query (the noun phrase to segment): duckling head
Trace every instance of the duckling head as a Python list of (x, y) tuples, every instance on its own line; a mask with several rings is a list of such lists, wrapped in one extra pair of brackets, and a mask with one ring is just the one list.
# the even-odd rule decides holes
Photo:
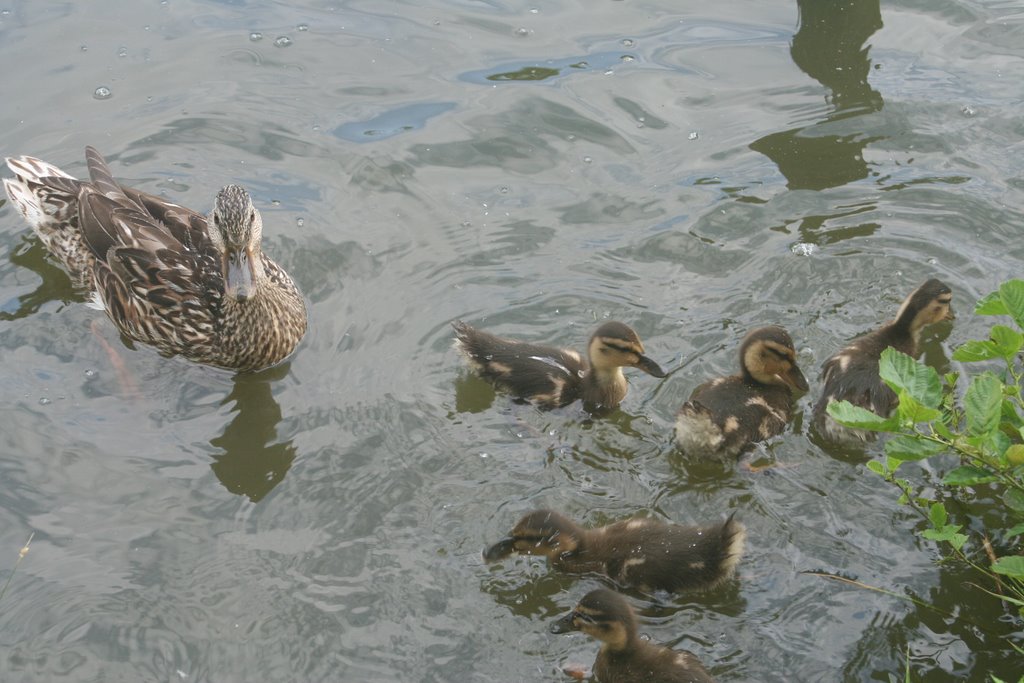
[(628, 603), (620, 594), (608, 589), (597, 589), (584, 596), (573, 610), (550, 625), (550, 632), (559, 634), (578, 630), (600, 640), (613, 650), (623, 649), (636, 637), (637, 629), (636, 617)]
[(221, 189), (216, 196), (213, 208), (208, 218), (210, 240), (220, 253), (226, 296), (242, 303), (253, 296), (263, 275), (260, 253), (262, 226), (261, 215), (255, 208), (247, 191), (239, 185), (228, 185)]
[(655, 377), (664, 378), (666, 374), (657, 363), (644, 355), (644, 347), (636, 332), (624, 323), (612, 321), (603, 324), (593, 334), (587, 347), (591, 365), (598, 373), (611, 371), (621, 367), (635, 367)]
[(796, 354), (791, 336), (782, 328), (777, 326), (768, 326), (753, 330), (746, 336), (740, 347), (740, 361), (744, 374), (761, 384), (785, 386), (800, 392), (806, 392), (809, 387), (806, 379), (796, 362)]
[(535, 510), (524, 516), (516, 525), (509, 536), (488, 548), (484, 553), (484, 561), (491, 562), (502, 559), (514, 553), (546, 556), (549, 560), (557, 558), (560, 554), (572, 552), (578, 547), (582, 531), (576, 523), (559, 513), (549, 510)]
[(898, 311), (895, 321), (896, 325), (908, 331), (916, 338), (922, 329), (926, 326), (946, 320), (956, 319), (951, 307), (952, 292), (951, 288), (939, 280), (934, 278), (927, 281), (919, 287), (906, 298)]

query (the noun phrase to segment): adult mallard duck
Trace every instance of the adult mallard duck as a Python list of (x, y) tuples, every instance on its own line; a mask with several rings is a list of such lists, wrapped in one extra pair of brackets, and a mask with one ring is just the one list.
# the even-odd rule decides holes
[(666, 377), (664, 371), (652, 360), (644, 355), (644, 347), (635, 330), (620, 322), (605, 322), (591, 336), (586, 361), (576, 351), (506, 339), (477, 329), (462, 321), (452, 322), (455, 333), (455, 346), (476, 373), (496, 386), (518, 398), (534, 402), (544, 409), (560, 407), (581, 399), (590, 410), (613, 409), (619, 405), (627, 393), (627, 382), (622, 367), (635, 367), (655, 377)]
[(514, 553), (545, 556), (550, 566), (571, 573), (596, 572), (607, 576), (619, 584), (647, 590), (681, 591), (710, 589), (732, 575), (742, 554), (746, 535), (745, 527), (730, 515), (724, 522), (703, 526), (685, 526), (667, 523), (654, 519), (639, 517), (592, 529), (585, 529), (569, 518), (550, 510), (535, 510), (523, 516), (508, 536), (486, 550), (483, 558), (489, 562), (504, 558)]
[(916, 358), (919, 354), (919, 339), (923, 328), (938, 322), (955, 319), (951, 306), (952, 292), (949, 286), (937, 279), (929, 279), (906, 298), (898, 311), (895, 319), (868, 333), (858, 337), (823, 363), (821, 377), (824, 384), (823, 393), (815, 407), (814, 425), (817, 432), (829, 440), (838, 441), (870, 440), (873, 436), (873, 432), (845, 427), (834, 421), (825, 411), (831, 401), (845, 400), (885, 417), (891, 414), (898, 404), (898, 397), (879, 377), (879, 362), (882, 351), (890, 347)]
[(571, 612), (551, 624), (550, 631), (557, 634), (581, 631), (601, 641), (602, 645), (593, 666), (594, 679), (602, 682), (625, 683), (716, 683), (714, 679), (696, 656), (687, 651), (678, 651), (643, 640), (639, 637), (636, 617), (628, 602), (619, 594), (607, 589), (597, 589), (585, 595)]
[(209, 217), (116, 182), (104, 158), (93, 147), (86, 147), (90, 181), (76, 179), (47, 162), (25, 156), (5, 160), (16, 178), (2, 180), (10, 200), (73, 280), (99, 305), (127, 338), (156, 347), (164, 356), (179, 354), (195, 362), (240, 371), (255, 371), (279, 363), (295, 349), (307, 327), (306, 308), (301, 294), (287, 273), (261, 251), (262, 219), (244, 188), (229, 184), (217, 194)]
[(768, 326), (752, 330), (744, 339), (739, 348), (740, 374), (714, 379), (699, 386), (679, 411), (675, 428), (675, 439), (686, 452), (702, 454), (737, 455), (752, 443), (766, 439), (782, 432), (792, 416), (792, 391), (805, 392), (809, 386), (796, 361), (796, 352), (790, 335), (780, 326)]

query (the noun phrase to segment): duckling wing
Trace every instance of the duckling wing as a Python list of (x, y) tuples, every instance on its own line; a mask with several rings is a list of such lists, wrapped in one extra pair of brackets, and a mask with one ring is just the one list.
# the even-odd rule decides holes
[(791, 396), (786, 388), (771, 386), (753, 386), (747, 383), (739, 375), (713, 380), (698, 387), (693, 393), (689, 402), (682, 407), (677, 425), (677, 438), (685, 449), (697, 451), (717, 451), (728, 454), (737, 454), (753, 442), (761, 441), (784, 431), (791, 414)]
[(815, 413), (823, 413), (829, 401), (844, 400), (882, 416), (888, 416), (898, 403), (897, 395), (880, 379), (878, 356), (873, 354), (868, 357), (856, 356), (847, 349), (828, 359), (822, 366), (823, 394), (815, 408)]
[(456, 345), (476, 373), (516, 397), (532, 401), (545, 408), (553, 408), (567, 405), (578, 398), (581, 377), (588, 367), (586, 362), (574, 351), (506, 339), (478, 330), (460, 322), (455, 324)]

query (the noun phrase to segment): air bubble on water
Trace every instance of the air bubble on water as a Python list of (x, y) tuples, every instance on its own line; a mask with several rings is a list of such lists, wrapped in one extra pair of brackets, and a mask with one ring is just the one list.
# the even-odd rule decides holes
[(791, 250), (795, 254), (801, 256), (811, 256), (818, 250), (818, 246), (812, 243), (799, 242), (792, 245)]
[(253, 42), (257, 42), (263, 39), (263, 33), (256, 31), (254, 31), (249, 34), (249, 40)]
[(123, 46), (118, 49), (118, 57), (121, 58), (127, 57), (128, 53), (128, 48)]
[(607, 76), (614, 75), (614, 71), (612, 69), (608, 69), (604, 71), (603, 74)]
[(303, 227), (304, 225), (304, 218), (300, 218), (302, 217), (296, 219), (296, 223), (297, 227)]
[(82, 46), (81, 44), (80, 50), (83, 52), (87, 52), (88, 50), (88, 46), (84, 44)]
[(516, 29), (515, 34), (516, 35), (520, 37), (525, 37), (529, 35), (529, 30), (524, 27), (519, 27), (521, 28)]
[(501, 186), (500, 188), (499, 186), (499, 193), (502, 194), (508, 194), (510, 190), (509, 191), (509, 187), (505, 186)]
[(487, 354), (483, 357), (485, 357), (485, 360), (489, 361), (493, 360), (494, 357), (493, 354)]
[(282, 48), (291, 46), (293, 42), (291, 38), (287, 36), (283, 35), (276, 38), (274, 42), (275, 47)]
[(89, 379), (95, 378), (97, 376), (97, 372), (93, 369), (86, 369), (84, 372), (85, 377)]
[(480, 458), (485, 459), (489, 457), (489, 454), (486, 452), (481, 452), (479, 455)]
[(628, 55), (622, 55), (619, 59), (623, 62), (631, 62), (635, 61), (635, 57), (627, 54)]
[(51, 399), (44, 397), (43, 397), (38, 400), (39, 404), (44, 406), (52, 403)]
[(112, 97), (112, 91), (107, 86), (101, 86), (96, 88), (93, 95), (94, 99), (100, 100), (104, 100), (108, 99)]
[(276, 199), (274, 199), (270, 201), (273, 206), (279, 206), (281, 205), (281, 201)]
[(966, 117), (971, 117), (975, 116), (976, 112), (974, 108), (969, 105), (964, 105), (961, 109), (961, 113)]
[(568, 134), (566, 137), (567, 140), (570, 141), (570, 142), (575, 140), (576, 139), (576, 135), (574, 134)]
[(700, 137), (697, 131), (691, 131), (688, 135), (688, 140), (696, 140)]
[(584, 156), (582, 159), (583, 163), (589, 164), (593, 162), (592, 157), (588, 156)]
[(301, 32), (305, 32), (309, 30), (309, 25), (304, 23), (297, 25), (296, 30)]
[(629, 38), (625, 38), (621, 40), (622, 47), (623, 46), (628, 48), (635, 45), (635, 41)]
[(936, 258), (932, 257), (931, 257), (927, 259), (927, 262), (931, 265), (937, 265), (938, 262)]
[(532, 14), (538, 14), (540, 10), (538, 9), (540, 8), (533, 7), (529, 9), (529, 12)]

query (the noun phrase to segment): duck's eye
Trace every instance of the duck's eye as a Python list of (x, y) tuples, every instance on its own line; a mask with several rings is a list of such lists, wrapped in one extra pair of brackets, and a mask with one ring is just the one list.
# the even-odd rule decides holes
[(256, 217), (256, 213), (254, 209), (250, 211), (250, 214), (249, 219), (251, 223), (255, 221)]
[(215, 213), (213, 215), (213, 221), (215, 226), (219, 227), (220, 225), (220, 219), (219, 214)]

